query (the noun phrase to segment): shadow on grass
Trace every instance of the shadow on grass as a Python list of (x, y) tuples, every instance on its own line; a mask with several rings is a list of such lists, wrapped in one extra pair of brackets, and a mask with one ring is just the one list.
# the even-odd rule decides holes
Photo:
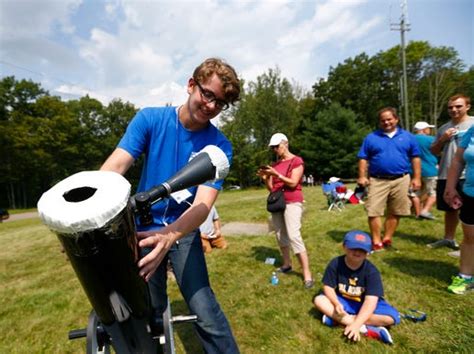
[[(253, 256), (256, 260), (260, 262), (264, 262), (268, 258), (274, 258), (275, 262), (274, 266), (278, 267), (283, 265), (282, 260), (279, 250), (273, 248), (262, 246), (256, 246), (251, 248)], [(296, 276), (303, 279), (303, 275), (301, 272), (295, 271), (293, 266), (293, 270), (290, 272), (285, 274), (281, 274), (281, 276)]]
[[(197, 336), (196, 332), (194, 328), (194, 324), (190, 323), (183, 323), (179, 324), (176, 324), (173, 326), (175, 337), (178, 336), (182, 343), (186, 353), (198, 353), (196, 354), (204, 353), (202, 346)], [(189, 311), (187, 305), (184, 300), (176, 300), (171, 303), (172, 312), (173, 316), (180, 315), (185, 315), (189, 314)]]
[(430, 243), (434, 242), (442, 238), (441, 237), (434, 237), (430, 235), (424, 234), (409, 234), (397, 231), (397, 232), (394, 237), (399, 237), (402, 239), (412, 242), (412, 243), (422, 245), (426, 247), (427, 244)]
[(281, 258), (279, 250), (273, 248), (262, 246), (256, 246), (251, 248), (253, 257), (258, 261), (263, 262), (268, 258), (275, 258), (276, 262), (275, 266), (276, 265), (281, 265)]
[(393, 267), (406, 274), (416, 277), (418, 276), (423, 277), (431, 277), (443, 282), (458, 271), (457, 267), (451, 264), (440, 261), (427, 260), (413, 259), (405, 257), (393, 257), (384, 259), (384, 263), (385, 263)]
[(338, 230), (330, 230), (326, 232), (327, 235), (331, 237), (334, 241), (338, 243), (342, 243), (344, 236), (349, 230), (342, 231)]

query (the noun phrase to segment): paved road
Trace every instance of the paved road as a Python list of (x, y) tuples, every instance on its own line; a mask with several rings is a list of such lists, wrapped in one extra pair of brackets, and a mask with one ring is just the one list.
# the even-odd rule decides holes
[(29, 212), (25, 213), (15, 214), (10, 214), (9, 218), (8, 219), (3, 221), (4, 222), (9, 222), (17, 220), (26, 219), (31, 218), (38, 217), (38, 213), (36, 212)]

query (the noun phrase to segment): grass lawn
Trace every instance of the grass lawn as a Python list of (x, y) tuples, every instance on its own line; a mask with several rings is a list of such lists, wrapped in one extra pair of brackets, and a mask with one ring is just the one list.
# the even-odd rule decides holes
[[(427, 312), (427, 322), (414, 323), (403, 320), (401, 324), (391, 329), (394, 345), (390, 346), (364, 338), (357, 344), (348, 343), (341, 335), (341, 330), (322, 326), (319, 315), (312, 307), (311, 299), (318, 290), (324, 268), (329, 260), (341, 253), (341, 243), (344, 233), (350, 229), (368, 230), (365, 213), (362, 205), (348, 205), (342, 212), (326, 211), (326, 202), (319, 186), (304, 189), (306, 204), (302, 230), (310, 258), (310, 265), (319, 286), (312, 290), (304, 290), (299, 268), (294, 258), (295, 273), (280, 276), (280, 285), (272, 286), (269, 281), (273, 267), (264, 263), (266, 257), (274, 257), (281, 261), (274, 236), (226, 236), (230, 247), (226, 250), (214, 250), (207, 258), (213, 288), (231, 324), (242, 353), (330, 353), (405, 352), (472, 353), (474, 346), (474, 292), (461, 296), (447, 293), (446, 288), (458, 268), (458, 259), (447, 256), (448, 249), (429, 250), (425, 245), (441, 237), (443, 233), (442, 213), (435, 211), (436, 221), (419, 221), (412, 218), (402, 218), (394, 243), (395, 250), (374, 254), (369, 258), (381, 271), (387, 300), (401, 311), (414, 308)], [(68, 330), (86, 327), (90, 305), (64, 254), (60, 253), (60, 245), (55, 235), (36, 219), (27, 219), (0, 224), (0, 353), (77, 353), (85, 351), (85, 340), (68, 341), (67, 336)], [(223, 223), (237, 221), (267, 223), (268, 214), (265, 210), (266, 190), (223, 191), (218, 199), (217, 206)], [(175, 325), (175, 339), (178, 353), (201, 353), (200, 347), (189, 324)], [(188, 313), (176, 285), (170, 282), (170, 295), (174, 314)], [(457, 240), (461, 241), (461, 231), (458, 230)]]

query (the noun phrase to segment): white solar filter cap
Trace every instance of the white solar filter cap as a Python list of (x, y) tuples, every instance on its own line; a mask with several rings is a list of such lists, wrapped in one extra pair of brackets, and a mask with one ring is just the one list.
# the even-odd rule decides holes
[(218, 147), (214, 145), (208, 145), (202, 149), (199, 153), (203, 153), (203, 152), (207, 153), (211, 160), (212, 165), (216, 167), (216, 171), (215, 180), (220, 180), (225, 178), (229, 172), (230, 166), (229, 160), (224, 152)]
[(37, 205), (40, 218), (53, 231), (70, 234), (93, 230), (103, 226), (125, 208), (129, 200), (131, 187), (129, 182), (120, 174), (108, 171), (83, 171), (70, 176), (58, 183), (42, 195)]

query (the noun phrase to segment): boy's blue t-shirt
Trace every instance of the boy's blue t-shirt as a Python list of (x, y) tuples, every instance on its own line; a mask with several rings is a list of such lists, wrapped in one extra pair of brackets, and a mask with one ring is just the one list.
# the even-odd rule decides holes
[(465, 149), (463, 156), (466, 165), (465, 182), (463, 186), (463, 192), (470, 197), (474, 197), (474, 125), (469, 128), (469, 129), (463, 136), (459, 145), (459, 147)]
[[(166, 181), (182, 168), (200, 151), (207, 145), (216, 145), (225, 153), (230, 163), (232, 159), (232, 149), (231, 144), (225, 136), (214, 126), (210, 122), (207, 127), (197, 131), (190, 131), (183, 127), (178, 118), (177, 108), (169, 106), (156, 108), (146, 108), (139, 111), (130, 123), (118, 146), (128, 152), (136, 159), (145, 154), (144, 164), (137, 192), (146, 191)], [(193, 202), (197, 187), (188, 188), (192, 195), (186, 200), (179, 203), (172, 198), (165, 199), (152, 206), (153, 224), (146, 227), (137, 226), (139, 230), (147, 230), (160, 228), (175, 221)], [(223, 180), (215, 182), (209, 182), (205, 185), (221, 190)]]
[(337, 294), (347, 299), (358, 302), (363, 302), (366, 295), (376, 296), (382, 299), (384, 294), (383, 290), (383, 286), (380, 274), (376, 267), (369, 260), (364, 260), (363, 264), (358, 269), (353, 270), (348, 267), (345, 262), (345, 255), (341, 255), (331, 260), (326, 269), (322, 280), (324, 285), (334, 288)]

